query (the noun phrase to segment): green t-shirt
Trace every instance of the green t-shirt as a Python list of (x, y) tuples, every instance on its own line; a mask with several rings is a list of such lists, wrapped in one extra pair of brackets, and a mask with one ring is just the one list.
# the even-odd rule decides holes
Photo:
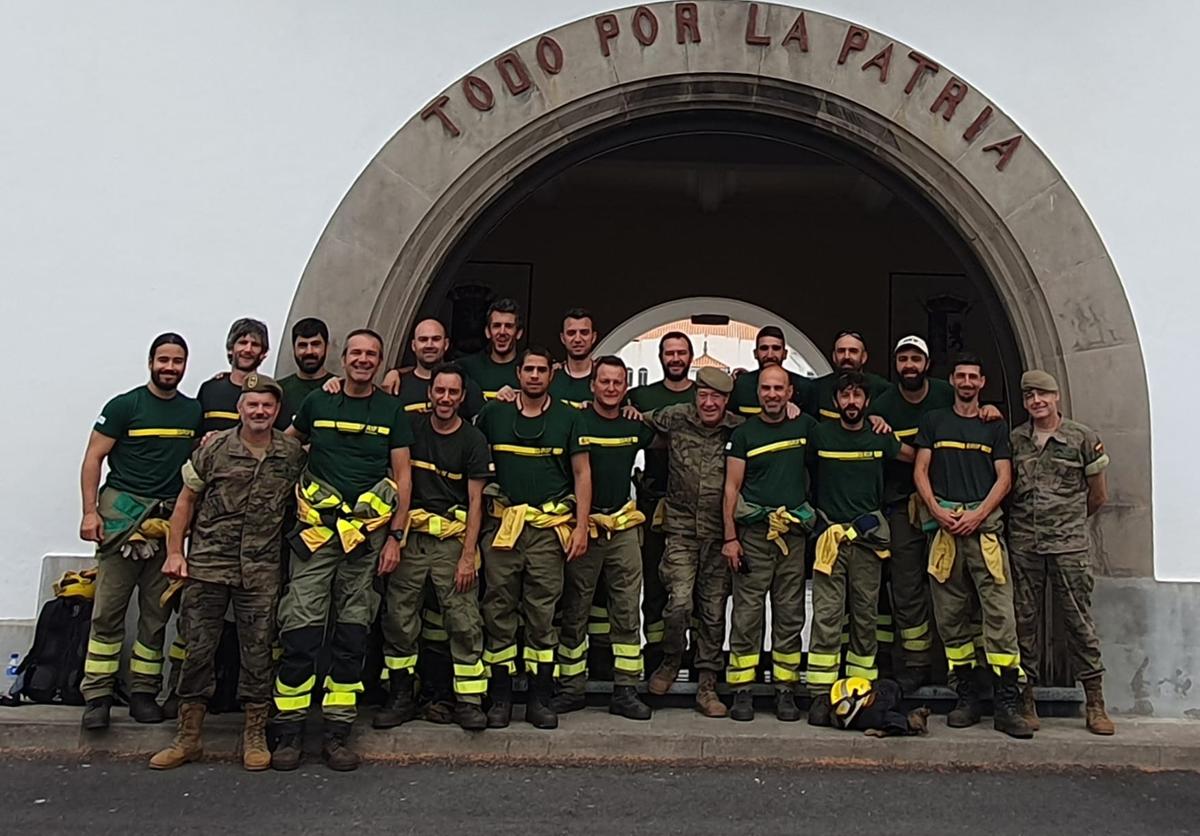
[(590, 375), (582, 378), (572, 377), (564, 367), (556, 370), (550, 384), (550, 395), (567, 405), (577, 409), (582, 409), (585, 404), (593, 400)]
[(631, 492), (631, 475), (638, 450), (646, 448), (654, 440), (655, 432), (642, 422), (632, 421), (620, 416), (613, 419), (602, 417), (590, 407), (579, 411), (580, 446), (588, 451), (591, 469), (594, 510), (605, 513), (617, 510), (629, 500)]
[[(755, 415), (761, 413), (757, 389), (760, 370), (741, 373), (735, 381), (729, 404), (729, 409), (743, 416)], [(810, 399), (809, 390), (813, 384), (812, 380), (794, 372), (788, 372), (794, 390), (792, 402), (803, 408)]]
[(848, 523), (863, 515), (881, 510), (883, 503), (884, 473), (885, 462), (896, 458), (901, 453), (901, 445), (894, 435), (874, 433), (866, 421), (859, 431), (847, 431), (840, 422), (822, 421), (809, 436), (809, 456), (815, 467), (817, 506), (834, 523)]
[(293, 425), (310, 442), (308, 470), (317, 478), (332, 485), (351, 505), (359, 496), (390, 474), (390, 450), (412, 446), (411, 424), (398, 399), (376, 388), (368, 397), (349, 397), (344, 392), (334, 395), (319, 389), (307, 396), (296, 413)]
[[(203, 411), (203, 434), (232, 428), (239, 425), (240, 421), (237, 405), (242, 392), (241, 386), (233, 383), (228, 372), (219, 377), (207, 380), (199, 388), (197, 396)], [(289, 426), (292, 416), (288, 413), (284, 402), (275, 421), (275, 428), (282, 430)]]
[(451, 434), (443, 434), (434, 430), (430, 414), (418, 414), (412, 417), (413, 443), (411, 449), (412, 473), (412, 507), (443, 515), (457, 507), (466, 509), (468, 502), (467, 483), (469, 479), (490, 479), (492, 474), (491, 459), (486, 439), (478, 429), (465, 421)]
[[(808, 389), (808, 399), (803, 408), (805, 412), (820, 420), (841, 421), (834, 399), (834, 392), (837, 380), (841, 373), (836, 371), (810, 381)], [(872, 402), (886, 391), (890, 385), (889, 381), (871, 372), (863, 372), (867, 382), (868, 394)]]
[(983, 501), (995, 483), (994, 461), (1012, 458), (1009, 428), (1005, 421), (982, 422), (977, 417), (963, 418), (950, 407), (931, 411), (922, 417), (915, 440), (915, 447), (933, 450), (929, 473), (932, 490), (938, 498), (957, 503), (972, 503)]
[(284, 393), (281, 414), (290, 423), (300, 405), (310, 392), (322, 387), (332, 374), (326, 371), (321, 377), (314, 379), (302, 379), (295, 374), (290, 375), (277, 381)]
[(202, 424), (201, 406), (197, 400), (178, 393), (167, 399), (159, 398), (145, 384), (113, 398), (107, 402), (94, 424), (95, 431), (116, 441), (107, 458), (108, 470), (106, 486), (138, 496), (155, 499), (175, 498), (182, 487), (181, 469), (190, 456)]
[[(913, 444), (922, 417), (930, 411), (953, 406), (955, 398), (953, 387), (946, 380), (930, 379), (928, 392), (923, 400), (915, 405), (904, 398), (897, 383), (892, 385), (870, 404), (869, 413), (880, 416), (888, 422), (897, 438), (904, 443)], [(888, 463), (885, 469), (885, 503), (892, 503), (907, 499), (915, 490), (912, 474), (912, 464), (897, 460)]]
[[(693, 403), (695, 399), (694, 384), (689, 382), (688, 388), (678, 392), (668, 389), (662, 380), (656, 383), (639, 386), (631, 390), (628, 395), (629, 403), (640, 412), (645, 413), (668, 406), (684, 403)], [(642, 483), (639, 489), (639, 499), (648, 500), (660, 498), (666, 494), (668, 471), (668, 451), (664, 448), (645, 450), (645, 467)]]
[(574, 481), (570, 456), (586, 450), (580, 445), (579, 412), (551, 398), (549, 406), (541, 415), (532, 418), (521, 415), (515, 403), (492, 401), (484, 405), (475, 423), (486, 437), (491, 448), (497, 484), (513, 504), (541, 505), (547, 502), (559, 500), (574, 492)]
[(809, 435), (818, 424), (811, 416), (803, 414), (796, 418), (773, 424), (764, 421), (760, 415), (756, 415), (734, 430), (729, 443), (727, 456), (745, 461), (745, 474), (741, 491), (742, 497), (748, 502), (773, 509), (778, 507), (795, 508), (806, 501), (808, 492), (806, 462), (806, 450)]
[(494, 399), (498, 391), (507, 385), (516, 390), (519, 386), (517, 376), (517, 363), (516, 358), (507, 363), (497, 364), (491, 359), (490, 352), (486, 350), (459, 358), (458, 362), (467, 374), (481, 390), (486, 401)]
[[(412, 417), (432, 412), (432, 406), (428, 399), (429, 380), (420, 378), (411, 371), (402, 375), (398, 396), (406, 412)], [(482, 407), (484, 399), (481, 389), (469, 376), (465, 382), (465, 398), (459, 410), (460, 416), (468, 420), (472, 420)]]

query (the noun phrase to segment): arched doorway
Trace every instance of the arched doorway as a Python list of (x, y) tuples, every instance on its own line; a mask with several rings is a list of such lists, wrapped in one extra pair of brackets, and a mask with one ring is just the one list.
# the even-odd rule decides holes
[[(708, 120), (775, 137), (804, 135), (803, 142), (918, 197), (932, 224), (944, 229), (986, 305), (1011, 326), (1004, 377), (1010, 388), (1020, 366), (1043, 366), (1060, 376), (1068, 409), (1102, 431), (1116, 463), (1114, 507), (1104, 515), (1099, 540), (1102, 569), (1111, 574), (1152, 575), (1149, 407), (1140, 346), (1121, 283), (1087, 214), (1051, 162), (1000, 109), (926, 55), (855, 24), (783, 5), (705, 1), (690, 3), (658, 3), (577, 21), (522, 44), (466, 76), (401, 128), (364, 170), (330, 222), (309, 261), (290, 318), (321, 312), (338, 333), (369, 322), (394, 344), (486, 230), (555, 171), (603, 153), (605, 142), (627, 144)], [(616, 253), (623, 242), (598, 240), (587, 258)], [(680, 246), (668, 236), (660, 246)]]

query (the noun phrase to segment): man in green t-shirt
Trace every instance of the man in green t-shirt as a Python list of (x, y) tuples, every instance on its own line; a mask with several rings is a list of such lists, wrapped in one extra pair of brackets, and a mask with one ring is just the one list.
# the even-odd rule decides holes
[(954, 360), (950, 380), (955, 390), (954, 406), (929, 412), (921, 420), (915, 442), (918, 449), (913, 478), (923, 506), (922, 519), (933, 533), (928, 563), (934, 612), (958, 701), (946, 720), (951, 727), (966, 727), (979, 722), (981, 712), (975, 674), (976, 654), (972, 624), (973, 602), (977, 595), (983, 617), (983, 639), (987, 662), (994, 674), (994, 728), (1019, 739), (1032, 737), (1033, 731), (1021, 714), (1019, 683), (1020, 661), (1010, 563), (1003, 540), (1002, 503), (1012, 484), (1010, 435), (1005, 421), (980, 422), (978, 395), (987, 382), (979, 358), (964, 354)]
[(848, 372), (862, 373), (867, 383), (869, 397), (876, 398), (890, 385), (886, 379), (865, 370), (868, 354), (864, 339), (858, 331), (844, 330), (839, 333), (835, 339), (831, 356), (833, 371), (812, 381), (808, 388), (808, 396), (802, 410), (819, 420), (839, 421), (841, 417), (834, 399), (837, 382), (841, 374)]
[(913, 460), (913, 449), (890, 434), (875, 433), (865, 419), (870, 406), (869, 383), (863, 374), (854, 370), (838, 375), (834, 398), (840, 416), (838, 422), (822, 421), (809, 436), (808, 455), (813, 465), (820, 534), (816, 542), (813, 581), (813, 611), (806, 682), (814, 698), (809, 711), (809, 724), (828, 725), (829, 690), (840, 676), (842, 623), (849, 609), (849, 641), (845, 656), (845, 675), (875, 682), (878, 678), (876, 628), (882, 561), (888, 558), (889, 526), (882, 513), (885, 465), (889, 460)]
[[(644, 454), (644, 469), (635, 480), (638, 508), (648, 521), (643, 527), (642, 560), (643, 587), (642, 612), (645, 637), (644, 658), (646, 671), (655, 671), (662, 660), (662, 644), (664, 633), (663, 611), (667, 600), (667, 593), (661, 579), (659, 569), (665, 546), (665, 538), (662, 525), (665, 512), (664, 500), (668, 475), (668, 452), (665, 446), (648, 448)], [(646, 413), (676, 404), (692, 403), (695, 399), (694, 382), (687, 376), (695, 353), (690, 338), (684, 332), (672, 331), (660, 337), (658, 355), (663, 374), (663, 380), (633, 388), (628, 397), (631, 408), (638, 413)]]
[(591, 356), (598, 337), (591, 313), (583, 308), (572, 308), (565, 313), (559, 338), (566, 352), (566, 360), (555, 372), (550, 388), (551, 396), (576, 409), (582, 409), (592, 398), (593, 361)]
[(725, 540), (722, 549), (733, 573), (733, 607), (727, 680), (736, 692), (730, 716), (737, 721), (753, 720), (752, 685), (760, 659), (767, 594), (772, 604), (772, 680), (776, 688), (776, 715), (782, 721), (796, 721), (800, 716), (794, 697), (802, 651), (801, 635), (805, 618), (804, 587), (806, 532), (811, 530), (815, 515), (807, 500), (806, 444), (816, 422), (806, 414), (789, 420), (785, 409), (795, 395), (787, 372), (777, 364), (764, 367), (757, 375), (759, 412), (733, 431), (727, 453), (723, 511)]
[(593, 366), (590, 405), (579, 412), (579, 446), (588, 451), (592, 480), (591, 537), (586, 555), (566, 564), (558, 652), (560, 692), (551, 703), (557, 714), (582, 709), (585, 705), (589, 619), (598, 581), (604, 577), (613, 661), (614, 688), (609, 707), (610, 713), (638, 720), (650, 719), (651, 709), (639, 700), (635, 689), (643, 673), (640, 639), (639, 597), (643, 586), (639, 536), (645, 518), (631, 499), (631, 475), (636, 453), (654, 441), (654, 433), (647, 427), (620, 414), (627, 392), (627, 369), (619, 356), (598, 357)]
[[(107, 729), (123, 644), (126, 610), (135, 588), (139, 596), (137, 635), (129, 662), (130, 714), (137, 722), (156, 723), (164, 719), (156, 698), (162, 686), (163, 648), (169, 613), (160, 600), (169, 583), (162, 570), (166, 555), (167, 522), (182, 484), (181, 470), (197, 440), (202, 421), (200, 403), (177, 392), (186, 369), (188, 350), (185, 340), (176, 333), (163, 333), (152, 342), (149, 353), (150, 382), (111, 399), (98, 416), (90, 436), (81, 469), (82, 516), (80, 538), (97, 544), (98, 575), (81, 691), (88, 704), (81, 720), (85, 730)], [(99, 482), (105, 460), (110, 468), (102, 489)]]
[(308, 464), (298, 487), (297, 528), (289, 539), (293, 548), (291, 579), (279, 609), (279, 639), (283, 652), (274, 691), (280, 737), (271, 767), (286, 771), (299, 767), (304, 724), (316, 685), (317, 662), (331, 614), (334, 622), (329, 644), (331, 657), (322, 705), (325, 727), (323, 757), (332, 770), (345, 771), (357, 768), (360, 758), (347, 744), (356, 714), (357, 694), (365, 690), (361, 679), (369, 625), (378, 605), (372, 577), (389, 575), (398, 565), (410, 505), (411, 479), (409, 447), (412, 443), (411, 423), (396, 398), (378, 389), (373, 382), (383, 357), (383, 338), (367, 328), (348, 333), (342, 354), (345, 382), (342, 392), (335, 395), (319, 389), (306, 396), (287, 432), (309, 446)]
[(481, 656), (483, 647), (482, 625), (476, 588), (478, 547), (484, 511), (483, 489), (492, 472), (488, 443), (480, 431), (463, 420), (461, 412), (466, 390), (466, 376), (457, 364), (445, 364), (432, 369), (426, 397), (434, 406), (430, 413), (411, 414), (414, 439), (412, 448), (413, 500), (403, 561), (388, 579), (383, 618), (384, 661), (389, 681), (389, 696), (372, 723), (377, 728), (393, 728), (416, 716), (413, 691), (422, 626), (422, 605), (430, 586), (450, 643), (444, 657), (453, 662), (454, 719), (463, 729), (482, 730), (488, 723), (479, 705), (487, 684)]
[[(204, 422), (203, 431), (206, 434), (232, 428), (239, 423), (237, 404), (242, 392), (242, 386), (247, 375), (256, 372), (269, 354), (269, 338), (266, 323), (250, 318), (239, 318), (230, 327), (226, 341), (226, 350), (230, 365), (229, 371), (220, 373), (201, 384), (196, 396), (203, 409)], [(281, 412), (276, 421), (276, 429), (286, 429), (290, 416)]]
[(587, 551), (592, 488), (587, 449), (580, 444), (579, 412), (549, 397), (548, 389), (553, 372), (548, 350), (528, 347), (518, 358), (520, 391), (512, 402), (494, 401), (485, 405), (476, 422), (491, 446), (496, 480), (491, 514), (497, 521), (483, 538), (483, 565), (486, 583), (482, 605), (486, 636), (485, 663), (491, 666), (489, 728), (507, 727), (512, 712), (512, 679), (517, 667), (517, 630), (522, 617), (524, 622), (524, 660), (530, 683), (524, 719), (539, 728), (557, 728), (557, 716), (551, 706), (555, 652), (559, 641), (553, 619), (563, 588), (563, 556), (574, 561)]
[[(769, 325), (760, 329), (756, 336), (754, 354), (759, 368), (752, 372), (743, 372), (737, 376), (730, 402), (730, 410), (745, 416), (755, 415), (761, 412), (762, 408), (759, 401), (758, 382), (761, 370), (771, 365), (781, 366), (787, 357), (786, 343), (782, 329), (777, 326)], [(792, 401), (802, 408), (809, 400), (809, 389), (813, 384), (812, 380), (794, 372), (787, 372), (793, 392)]]
[(297, 369), (295, 373), (277, 381), (284, 394), (281, 412), (288, 425), (307, 395), (320, 387), (333, 376), (325, 367), (329, 342), (329, 331), (325, 322), (315, 317), (304, 317), (293, 325), (291, 332), (293, 355)]
[(459, 362), (469, 376), (482, 391), (485, 400), (501, 399), (511, 401), (518, 389), (517, 360), (517, 346), (524, 333), (521, 315), (516, 302), (511, 299), (503, 298), (492, 303), (486, 313), (484, 334), (486, 338), (486, 347), (478, 353), (459, 358)]

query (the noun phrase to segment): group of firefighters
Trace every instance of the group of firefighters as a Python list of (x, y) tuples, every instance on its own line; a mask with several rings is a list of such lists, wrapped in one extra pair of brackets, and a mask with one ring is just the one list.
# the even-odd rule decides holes
[[(631, 389), (621, 358), (593, 355), (598, 336), (590, 313), (573, 308), (562, 319), (563, 362), (539, 346), (518, 350), (524, 328), (516, 303), (500, 299), (487, 310), (484, 351), (450, 363), (447, 330), (434, 318), (417, 323), (410, 343), (415, 365), (378, 376), (387, 355), (381, 336), (366, 328), (345, 335), (338, 375), (327, 369), (328, 328), (319, 318), (300, 319), (291, 331), (296, 373), (277, 381), (258, 371), (270, 348), (265, 324), (240, 318), (227, 335), (228, 370), (203, 383), (195, 400), (178, 392), (189, 350), (179, 334), (163, 333), (149, 347), (149, 382), (110, 400), (94, 424), (82, 467), (82, 537), (97, 544), (98, 575), (83, 687), (85, 729), (107, 728), (123, 646), (126, 610), (136, 590), (139, 616), (128, 665), (129, 714), (140, 723), (178, 716), (176, 740), (149, 762), (161, 770), (197, 759), (225, 616), (232, 609), (238, 635), (245, 768), (291, 770), (301, 764), (304, 723), (315, 698), (323, 716), (323, 758), (333, 770), (354, 770), (360, 758), (350, 745), (373, 623), (381, 623), (386, 698), (372, 723), (387, 729), (417, 717), (421, 695), (440, 719), (473, 731), (509, 725), (519, 671), (528, 685), (523, 718), (537, 728), (556, 728), (559, 714), (584, 708), (589, 665), (611, 652), (611, 713), (639, 721), (652, 716), (637, 687), (663, 696), (689, 667), (697, 676), (696, 709), (706, 716), (753, 720), (752, 685), (769, 674), (779, 720), (798, 721), (797, 687), (809, 694), (808, 723), (889, 734), (920, 733), (927, 710), (904, 714), (902, 696), (934, 680), (934, 651), (940, 642), (957, 702), (947, 719), (951, 728), (977, 724), (990, 678), (996, 729), (1026, 739), (1038, 728), (1034, 699), (1046, 582), (1065, 623), (1072, 675), (1085, 685), (1087, 729), (1113, 734), (1103, 703), (1099, 642), (1091, 618), (1087, 518), (1105, 502), (1107, 456), (1097, 433), (1060, 415), (1058, 384), (1046, 371), (1026, 371), (1020, 382), (1029, 422), (1010, 432), (999, 411), (978, 401), (987, 379), (977, 356), (955, 357), (947, 381), (929, 377), (929, 347), (918, 335), (901, 338), (893, 352), (895, 384), (864, 371), (869, 355), (861, 334), (845, 330), (833, 343), (831, 373), (813, 380), (785, 370), (785, 334), (772, 325), (758, 331), (754, 353), (759, 368), (736, 375), (704, 367), (692, 379), (693, 347), (686, 333), (667, 332), (658, 344), (663, 380)], [(811, 577), (812, 616), (807, 654), (802, 649), (806, 577)], [(177, 606), (179, 639), (164, 649), (169, 614)], [(729, 708), (717, 693), (722, 672), (734, 695)], [(165, 704), (159, 704), (166, 655), (172, 660)], [(763, 642), (769, 597), (771, 637), (768, 667)], [(733, 597), (728, 653), (724, 655), (727, 603)]]

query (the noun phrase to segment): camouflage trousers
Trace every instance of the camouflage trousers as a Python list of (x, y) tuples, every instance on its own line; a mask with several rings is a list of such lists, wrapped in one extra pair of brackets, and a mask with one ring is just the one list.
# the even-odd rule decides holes
[(814, 694), (826, 693), (839, 677), (844, 621), (848, 618), (848, 646), (846, 652), (846, 675), (860, 677), (873, 681), (878, 678), (876, 629), (879, 593), (883, 561), (872, 547), (846, 540), (839, 544), (838, 556), (829, 575), (814, 570), (812, 584), (813, 612), (807, 670), (807, 687)]
[(594, 596), (598, 582), (603, 578), (607, 591), (607, 610), (610, 626), (609, 638), (614, 655), (613, 681), (617, 685), (637, 685), (643, 672), (640, 638), (639, 599), (642, 582), (638, 527), (612, 533), (611, 537), (602, 531), (597, 539), (590, 540), (588, 551), (581, 557), (565, 565), (561, 623), (557, 656), (561, 689), (567, 694), (583, 695), (587, 681), (586, 664)]
[[(906, 668), (929, 668), (932, 664), (932, 651), (934, 632), (932, 628), (930, 591), (927, 572), (928, 536), (910, 520), (907, 503), (899, 503), (888, 516), (891, 539), (890, 544), (891, 556), (887, 563), (885, 575), (890, 582), (892, 626), (890, 631), (892, 642), (898, 635)], [(886, 652), (881, 643), (879, 650), (881, 655)], [(883, 633), (889, 632), (885, 623)]]
[(798, 683), (802, 649), (801, 634), (805, 620), (805, 536), (797, 530), (783, 535), (789, 553), (785, 555), (775, 543), (767, 540), (768, 525), (764, 522), (739, 528), (739, 539), (750, 570), (748, 574), (734, 573), (732, 577), (733, 608), (731, 617), (730, 654), (727, 682), (736, 689), (749, 689), (753, 684), (762, 646), (767, 595), (770, 594), (772, 629), (772, 680), (777, 689), (793, 689)]
[[(718, 672), (722, 670), (726, 606), (731, 590), (730, 570), (721, 552), (721, 541), (717, 538), (700, 538), (678, 534), (669, 534), (660, 567), (660, 576), (669, 596), (664, 611), (665, 632), (663, 644), (664, 658), (678, 663), (684, 652), (688, 627), (693, 626), (694, 665), (697, 670)], [(696, 622), (691, 621), (695, 612)]]
[(330, 665), (324, 684), (323, 717), (332, 722), (353, 722), (357, 715), (357, 697), (364, 689), (362, 677), (369, 628), (378, 609), (378, 596), (373, 587), (379, 556), (388, 535), (386, 527), (367, 534), (367, 540), (348, 555), (336, 537), (310, 554), (293, 553), (288, 589), (279, 605), (279, 638), (283, 652), (273, 692), (278, 714), (275, 721), (281, 725), (299, 725), (305, 720), (316, 685), (316, 668), (331, 611), (335, 622), (329, 639)]
[(267, 703), (271, 698), (271, 678), (273, 669), (272, 646), (275, 634), (275, 613), (278, 588), (273, 584), (261, 589), (247, 589), (229, 584), (190, 579), (183, 588), (180, 618), (189, 639), (177, 690), (180, 702), (206, 702), (212, 697), (215, 687), (215, 657), (223, 630), (226, 611), (232, 602), (237, 629), (240, 663), (238, 694), (241, 701), (248, 704)]
[(154, 540), (156, 547), (153, 557), (141, 561), (123, 557), (119, 551), (100, 549), (97, 553), (98, 570), (88, 647), (81, 690), (85, 699), (90, 700), (111, 695), (115, 689), (124, 637), (126, 615), (133, 592), (137, 592), (138, 612), (137, 633), (129, 663), (129, 690), (133, 693), (158, 694), (162, 686), (163, 648), (169, 611), (159, 603), (170, 582), (162, 572), (165, 556), (165, 543)]
[(1038, 680), (1043, 640), (1043, 619), (1046, 588), (1049, 581), (1052, 606), (1063, 614), (1069, 658), (1069, 670), (1074, 679), (1081, 681), (1099, 676), (1104, 672), (1100, 643), (1091, 613), (1091, 597), (1094, 585), (1090, 554), (1084, 551), (1063, 554), (1043, 555), (1012, 552), (1011, 561), (1013, 570), (1016, 623), (1021, 655), (1021, 665), (1030, 683)]
[(983, 620), (983, 643), (987, 664), (998, 670), (1020, 666), (1020, 657), (1014, 608), (1014, 588), (1013, 575), (1007, 550), (1000, 537), (1004, 583), (998, 582), (989, 571), (985, 562), (980, 541), (980, 533), (971, 536), (955, 538), (956, 556), (949, 575), (943, 584), (930, 576), (931, 597), (939, 633), (943, 643), (949, 670), (952, 675), (957, 667), (976, 666), (976, 637), (978, 633), (975, 602), (977, 596)]
[(431, 587), (437, 603), (441, 625), (448, 637), (454, 675), (453, 684), (456, 697), (459, 701), (479, 703), (486, 690), (486, 679), (481, 657), (483, 646), (482, 624), (476, 587), (460, 594), (455, 587), (456, 568), (462, 552), (462, 544), (455, 538), (442, 540), (423, 532), (411, 532), (398, 568), (388, 577), (384, 599), (383, 632), (384, 671), (398, 670), (414, 672), (418, 661), (423, 616), (431, 613), (425, 606), (427, 592)]

